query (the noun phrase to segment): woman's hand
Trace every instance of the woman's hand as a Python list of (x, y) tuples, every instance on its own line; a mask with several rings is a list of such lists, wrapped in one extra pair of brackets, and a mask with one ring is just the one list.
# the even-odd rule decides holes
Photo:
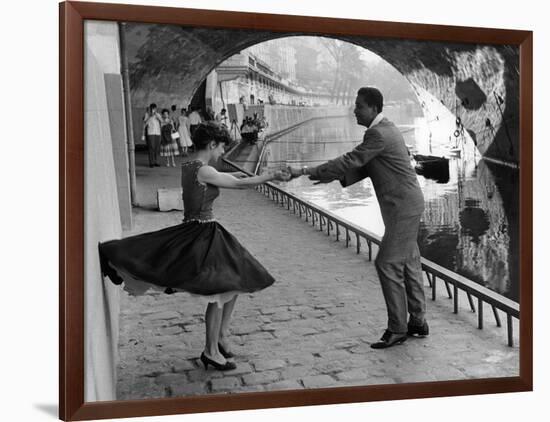
[(288, 181), (292, 178), (291, 174), (286, 171), (286, 168), (285, 170), (281, 170), (275, 171), (273, 175), (274, 179), (275, 180), (287, 182)]
[(299, 177), (303, 175), (302, 170), (301, 168), (291, 167), (293, 166), (287, 166), (287, 171), (290, 175), (292, 179), (293, 178)]

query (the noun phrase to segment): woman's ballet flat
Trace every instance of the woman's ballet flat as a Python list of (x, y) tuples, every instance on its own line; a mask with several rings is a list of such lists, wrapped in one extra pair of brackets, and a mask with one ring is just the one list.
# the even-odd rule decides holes
[(224, 347), (219, 343), (218, 344), (218, 348), (220, 352), (226, 359), (228, 358), (232, 358), (235, 356), (232, 352), (228, 351), (226, 351)]
[(223, 371), (235, 369), (237, 367), (235, 363), (227, 361), (225, 364), (221, 364), (207, 357), (203, 352), (200, 357), (201, 360), (204, 365), (206, 370), (208, 369), (208, 365), (211, 365), (217, 370)]

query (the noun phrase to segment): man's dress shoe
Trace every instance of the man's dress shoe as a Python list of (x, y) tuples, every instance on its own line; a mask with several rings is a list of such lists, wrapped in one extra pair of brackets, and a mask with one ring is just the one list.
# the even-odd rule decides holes
[(407, 340), (407, 333), (394, 333), (388, 330), (386, 330), (379, 341), (371, 344), (371, 348), (376, 349), (382, 349), (391, 347), (397, 344), (400, 344)]
[(429, 327), (426, 321), (425, 321), (420, 325), (414, 324), (409, 321), (408, 326), (407, 334), (410, 336), (414, 336), (415, 335), (423, 337), (429, 335)]

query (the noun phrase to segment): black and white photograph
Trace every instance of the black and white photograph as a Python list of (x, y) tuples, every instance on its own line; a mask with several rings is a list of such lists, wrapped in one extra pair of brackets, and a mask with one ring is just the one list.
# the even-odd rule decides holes
[[(377, 2), (300, 0), (121, 0), (11, 2), (5, 11), (2, 76), (5, 158), (2, 163), (4, 267), (2, 374), (4, 391), (3, 421), (93, 420), (271, 422), (308, 420), (462, 422), (467, 419), (504, 422), (543, 421), (549, 394), (548, 330), (550, 285), (545, 281), (549, 219), (547, 125), (550, 59), (546, 52), (550, 34), (543, 3), (464, 0), (453, 4), (433, 0)], [(13, 146), (23, 146), (25, 153), (8, 155)]]
[(519, 76), (518, 46), (276, 32), (128, 22), (86, 21), (84, 26), (85, 136), (85, 401), (124, 400), (511, 377), (519, 375)]

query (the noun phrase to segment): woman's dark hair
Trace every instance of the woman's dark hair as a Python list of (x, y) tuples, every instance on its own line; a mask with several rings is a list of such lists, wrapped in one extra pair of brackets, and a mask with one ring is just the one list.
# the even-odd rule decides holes
[(357, 95), (362, 97), (362, 98), (367, 105), (371, 107), (374, 106), (376, 107), (378, 112), (382, 112), (383, 106), (383, 97), (381, 92), (377, 88), (371, 87), (363, 87), (358, 90)]
[(208, 121), (198, 125), (192, 136), (192, 141), (198, 151), (199, 150), (205, 149), (212, 140), (217, 144), (223, 143), (227, 145), (232, 142), (229, 132), (225, 126), (215, 121)]
[(164, 114), (166, 111), (166, 113), (170, 113), (170, 111), (168, 109), (164, 108), (163, 108), (161, 112), (161, 114)]

